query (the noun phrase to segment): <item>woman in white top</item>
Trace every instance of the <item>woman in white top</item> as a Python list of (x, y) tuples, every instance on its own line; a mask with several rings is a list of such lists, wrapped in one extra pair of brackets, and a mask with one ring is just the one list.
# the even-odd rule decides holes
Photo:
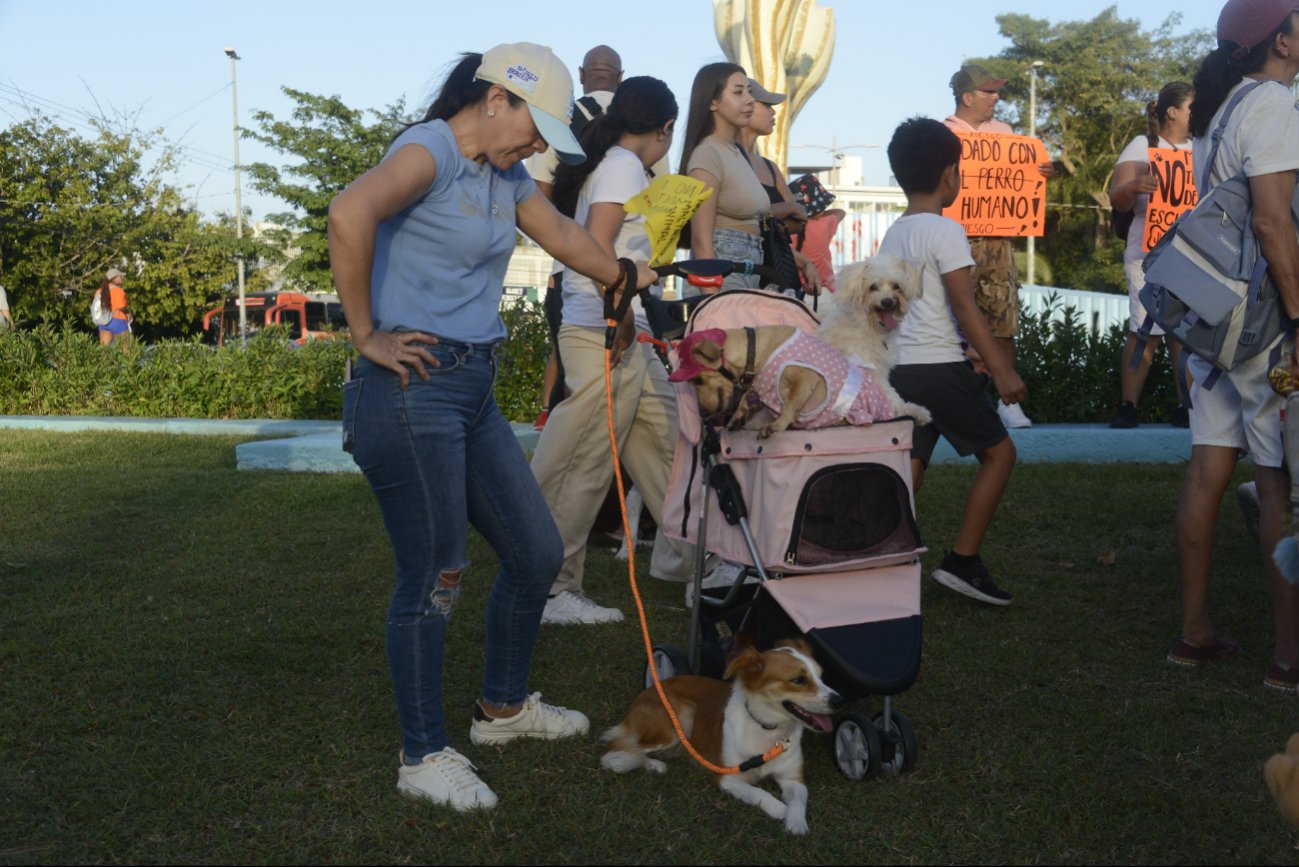
[[(1210, 390), (1201, 385), (1211, 368), (1199, 358), (1191, 357), (1190, 421), (1192, 451), (1177, 509), (1177, 543), (1183, 631), (1167, 655), (1170, 662), (1192, 666), (1232, 656), (1240, 650), (1240, 642), (1216, 635), (1207, 609), (1212, 548), (1221, 502), (1244, 452), (1251, 454), (1259, 502), (1259, 540), (1264, 568), (1270, 584), (1274, 630), (1273, 659), (1263, 676), (1264, 685), (1294, 695), (1299, 679), (1299, 587), (1286, 582), (1271, 557), (1280, 538), (1290, 483), (1285, 468), (1280, 415), (1285, 401), (1268, 386), (1269, 350), (1224, 373)], [(1210, 173), (1213, 186), (1242, 173), (1248, 179), (1252, 202), (1252, 226), (1288, 317), (1299, 318), (1299, 245), (1290, 211), (1299, 169), (1299, 117), (1289, 85), (1299, 73), (1299, 17), (1293, 3), (1228, 0), (1217, 23), (1218, 47), (1203, 60), (1194, 80), (1195, 96), (1191, 110), (1191, 131), (1198, 174), (1202, 174), (1212, 146), (1210, 138), (1232, 96), (1245, 86), (1262, 81), (1233, 109)], [(1284, 352), (1293, 352), (1291, 338), (1279, 343)]]
[[(1136, 333), (1146, 319), (1146, 311), (1138, 296), (1145, 283), (1143, 268), (1145, 217), (1150, 195), (1158, 186), (1156, 176), (1150, 172), (1148, 149), (1154, 147), (1168, 149), (1189, 150), (1191, 146), (1189, 129), (1192, 86), (1183, 82), (1174, 82), (1163, 86), (1156, 100), (1149, 103), (1147, 110), (1149, 129), (1147, 134), (1135, 137), (1119, 156), (1109, 194), (1114, 211), (1133, 212), (1133, 218), (1126, 239), (1124, 266), (1127, 279), (1130, 307), (1129, 331), (1122, 355), (1120, 371), (1121, 401), (1110, 426), (1114, 428), (1130, 428), (1138, 426), (1137, 405), (1163, 331), (1154, 327), (1140, 364), (1135, 370), (1130, 365), (1137, 343)], [(1169, 351), (1179, 400), (1173, 421), (1173, 425), (1184, 427), (1190, 423), (1176, 372), (1180, 344), (1169, 340)]]
[[(530, 465), (565, 546), (563, 565), (549, 595), (541, 622), (556, 624), (593, 624), (623, 620), (621, 610), (596, 604), (582, 592), (586, 540), (613, 479), (614, 467), (608, 437), (604, 367), (605, 320), (602, 293), (592, 280), (568, 268), (563, 274), (563, 321), (557, 336), (569, 396), (552, 409)], [(611, 256), (642, 260), (652, 257), (644, 216), (627, 213), (622, 206), (648, 186), (647, 170), (665, 155), (671, 144), (678, 107), (673, 94), (661, 80), (644, 76), (629, 78), (620, 84), (606, 112), (584, 128), (581, 141), (588, 158), (578, 166), (561, 166), (555, 176), (554, 201), (557, 209), (582, 224)], [(638, 299), (619, 327), (612, 355), (613, 415), (621, 460), (655, 519), (659, 520), (671, 465), (676, 425), (674, 394), (664, 369), (649, 344), (636, 342), (636, 331), (649, 331)], [(659, 540), (650, 567), (653, 576), (684, 581), (689, 575), (690, 559), (684, 549)]]
[[(693, 259), (721, 258), (763, 264), (759, 222), (770, 211), (770, 201), (738, 140), (738, 133), (751, 123), (756, 104), (749, 88), (749, 79), (743, 67), (728, 62), (705, 65), (694, 78), (681, 159), (681, 172), (704, 182), (714, 193), (700, 205), (682, 239), (690, 248)], [(721, 289), (760, 288), (760, 278), (756, 275), (731, 274), (726, 279)]]

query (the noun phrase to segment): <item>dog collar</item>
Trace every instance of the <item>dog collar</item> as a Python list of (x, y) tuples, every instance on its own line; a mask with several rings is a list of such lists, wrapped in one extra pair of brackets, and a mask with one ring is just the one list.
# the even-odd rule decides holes
[(773, 724), (769, 725), (761, 721), (753, 714), (746, 701), (744, 705), (746, 711), (754, 722), (755, 722), (765, 730), (772, 731), (778, 728), (779, 724)]

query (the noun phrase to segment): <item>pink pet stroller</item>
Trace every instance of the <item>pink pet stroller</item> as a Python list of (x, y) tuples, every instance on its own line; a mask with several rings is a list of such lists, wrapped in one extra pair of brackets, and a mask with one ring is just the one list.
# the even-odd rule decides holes
[[(782, 638), (801, 637), (811, 645), (830, 685), (848, 699), (882, 696), (883, 710), (871, 719), (856, 713), (844, 713), (836, 722), (833, 741), (837, 766), (852, 779), (863, 779), (880, 771), (905, 772), (913, 768), (918, 754), (915, 733), (906, 717), (892, 708), (892, 696), (907, 690), (918, 676), (922, 633), (919, 555), (924, 552), (914, 516), (910, 463), (912, 420), (904, 417), (867, 426), (785, 431), (760, 440), (752, 430), (722, 431), (700, 416), (695, 390), (687, 383), (676, 384), (679, 431), (663, 516), (664, 530), (670, 537), (698, 544), (689, 655), (670, 645), (655, 645), (655, 662), (661, 677), (692, 672), (720, 678), (728, 649), (738, 639), (766, 650)], [(734, 291), (712, 296), (697, 305), (684, 331), (786, 324), (812, 332), (819, 320), (797, 300), (764, 292)], [(705, 551), (744, 567), (731, 586), (702, 589)]]

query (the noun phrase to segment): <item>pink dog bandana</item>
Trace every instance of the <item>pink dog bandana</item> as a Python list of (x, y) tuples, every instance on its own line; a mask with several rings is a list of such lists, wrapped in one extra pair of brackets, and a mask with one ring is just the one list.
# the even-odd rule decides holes
[(676, 348), (678, 359), (678, 366), (668, 377), (669, 381), (676, 382), (688, 381), (705, 372), (712, 372), (716, 369), (707, 367), (696, 361), (693, 355), (693, 348), (702, 341), (711, 342), (723, 347), (726, 341), (726, 332), (721, 329), (707, 329), (690, 334), (678, 343)]

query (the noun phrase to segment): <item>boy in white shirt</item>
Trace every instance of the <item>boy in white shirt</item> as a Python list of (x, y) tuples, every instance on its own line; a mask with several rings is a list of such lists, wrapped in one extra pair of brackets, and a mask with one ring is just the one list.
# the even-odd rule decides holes
[[(923, 292), (908, 312), (897, 339), (898, 361), (890, 381), (903, 399), (924, 405), (933, 415), (933, 422), (915, 431), (912, 458), (914, 489), (918, 492), (938, 437), (944, 436), (961, 455), (975, 454), (980, 465), (970, 487), (957, 536), (933, 577), (945, 586), (988, 604), (1008, 605), (1013, 597), (994, 583), (978, 553), (1006, 487), (1016, 460), (1016, 450), (997, 412), (984, 395), (989, 374), (1004, 404), (1017, 403), (1027, 395), (1025, 385), (998, 344), (976, 303), (970, 275), (974, 264), (963, 227), (940, 213), (955, 200), (960, 190), (960, 140), (942, 122), (916, 117), (899, 125), (888, 147), (889, 165), (908, 199), (908, 208), (885, 235), (878, 252), (910, 259), (923, 264)], [(966, 354), (971, 346), (988, 374), (979, 373)]]

